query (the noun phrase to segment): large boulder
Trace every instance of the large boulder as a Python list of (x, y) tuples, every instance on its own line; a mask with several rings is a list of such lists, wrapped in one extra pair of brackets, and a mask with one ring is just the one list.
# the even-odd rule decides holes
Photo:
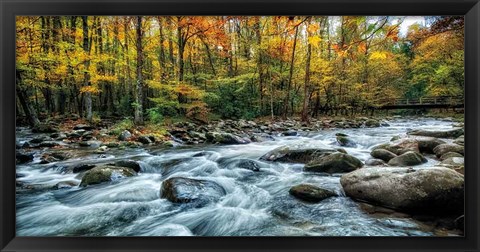
[(86, 172), (82, 178), (80, 186), (85, 187), (89, 185), (99, 184), (104, 182), (115, 181), (123, 178), (135, 176), (137, 174), (133, 169), (125, 167), (119, 167), (106, 165), (104, 166), (99, 166), (91, 169)]
[(160, 197), (165, 198), (170, 201), (176, 203), (183, 203), (194, 202), (203, 204), (217, 201), (227, 193), (224, 188), (215, 182), (206, 180), (202, 180), (180, 177), (174, 177), (163, 181), (160, 191)]
[(209, 141), (213, 143), (228, 144), (247, 144), (251, 142), (248, 138), (243, 138), (230, 133), (218, 132), (207, 132), (205, 135), (208, 141)]
[(384, 149), (389, 151), (397, 155), (400, 155), (409, 151), (411, 151), (420, 152), (419, 147), (418, 141), (414, 139), (407, 138), (403, 138), (395, 141), (379, 145), (373, 148), (373, 150), (380, 149)]
[(408, 168), (365, 168), (346, 174), (341, 177), (340, 182), (347, 196), (355, 199), (390, 208), (416, 213), (435, 213), (439, 214), (456, 213), (463, 213), (464, 209), (464, 176), (448, 168), (433, 167), (431, 168), (414, 169)]
[(363, 163), (358, 159), (348, 154), (337, 152), (321, 158), (313, 160), (305, 165), (304, 170), (306, 171), (321, 172), (332, 173), (336, 173), (349, 172), (357, 169), (363, 166)]
[(327, 155), (331, 154), (338, 151), (325, 147), (308, 147), (297, 145), (292, 146), (282, 146), (275, 149), (267, 153), (260, 158), (261, 160), (270, 161), (288, 162), (299, 163), (307, 163), (314, 159), (320, 158)]
[(447, 153), (450, 152), (455, 152), (464, 155), (464, 146), (463, 146), (456, 144), (441, 144), (434, 148), (434, 152), (437, 157), (441, 157), (442, 155)]
[(411, 151), (410, 151), (391, 159), (388, 163), (388, 165), (393, 166), (412, 166), (421, 164), (427, 162), (427, 159), (417, 152)]
[(319, 202), (325, 199), (333, 196), (337, 196), (338, 195), (334, 192), (315, 186), (307, 184), (299, 184), (301, 185), (297, 185), (290, 188), (289, 193), (291, 195), (302, 200), (310, 202)]
[(384, 149), (375, 149), (369, 154), (373, 157), (377, 159), (380, 159), (386, 162), (390, 161), (393, 157), (394, 158), (398, 156), (392, 152), (389, 151)]
[(463, 128), (456, 128), (458, 129), (454, 129), (445, 131), (438, 131), (418, 130), (413, 130), (409, 132), (406, 133), (410, 135), (424, 136), (440, 138), (453, 138), (451, 139), (457, 138), (462, 135), (464, 135), (464, 131)]

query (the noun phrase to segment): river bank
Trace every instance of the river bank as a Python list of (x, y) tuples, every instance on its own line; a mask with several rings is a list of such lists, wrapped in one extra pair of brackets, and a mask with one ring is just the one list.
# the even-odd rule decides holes
[[(294, 120), (274, 122), (224, 120), (204, 125), (189, 123), (177, 123), (168, 128), (165, 139), (131, 130), (129, 138), (123, 129), (118, 135), (109, 133), (113, 129), (70, 123), (71, 128), (52, 133), (35, 133), (25, 127), (17, 130), (17, 208), (17, 229), (20, 235), (338, 235), (461, 235), (463, 191), (463, 125), (450, 119), (392, 117), (373, 120), (369, 118), (351, 119), (323, 119), (304, 124)], [(402, 192), (403, 200), (394, 201), (384, 195), (394, 195), (396, 190)], [(428, 186), (436, 183), (442, 185), (438, 188)], [(372, 184), (381, 190), (371, 190)]]

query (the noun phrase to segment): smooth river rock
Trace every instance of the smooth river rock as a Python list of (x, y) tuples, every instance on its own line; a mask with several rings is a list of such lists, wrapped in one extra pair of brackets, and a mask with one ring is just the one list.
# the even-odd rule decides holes
[(325, 199), (333, 196), (337, 196), (337, 194), (329, 190), (324, 189), (319, 187), (307, 184), (299, 184), (301, 185), (297, 185), (290, 188), (289, 193), (291, 195), (302, 200), (310, 202), (319, 202)]
[(119, 167), (106, 165), (104, 166), (99, 166), (91, 169), (86, 172), (82, 178), (80, 186), (84, 187), (89, 185), (98, 184), (105, 182), (114, 181), (127, 177), (135, 176), (136, 172), (133, 169), (125, 167)]
[(165, 198), (170, 201), (176, 203), (190, 203), (188, 202), (207, 203), (217, 201), (226, 194), (225, 189), (220, 185), (212, 181), (195, 179), (180, 177), (174, 177), (163, 181), (160, 191), (160, 197)]
[(384, 149), (375, 149), (369, 154), (373, 157), (377, 159), (384, 160), (382, 161), (386, 162), (390, 161), (393, 157), (394, 158), (398, 156), (392, 152), (389, 151)]
[(391, 159), (388, 163), (388, 165), (393, 166), (412, 166), (421, 164), (427, 162), (427, 159), (417, 152), (411, 151), (410, 151)]
[(416, 213), (434, 213), (438, 214), (463, 213), (464, 197), (464, 179), (463, 175), (448, 168), (436, 167), (430, 168), (413, 169), (409, 168), (363, 168), (341, 176), (340, 182), (347, 196), (355, 199), (390, 208)]
[(434, 150), (433, 150), (436, 155), (436, 156), (440, 158), (443, 155), (449, 152), (454, 152), (464, 155), (464, 146), (456, 144), (441, 144), (434, 148)]
[(360, 160), (355, 157), (348, 154), (337, 152), (321, 158), (313, 160), (305, 165), (304, 170), (307, 171), (319, 172), (334, 173), (338, 173), (349, 172), (357, 169), (363, 166), (363, 164)]
[(373, 148), (373, 150), (380, 149), (384, 149), (389, 151), (397, 155), (400, 155), (409, 151), (411, 151), (420, 152), (419, 148), (419, 144), (417, 140), (408, 138), (401, 138), (403, 139), (396, 140), (392, 142), (382, 144), (377, 146)]
[(270, 161), (288, 162), (297, 163), (307, 163), (311, 161), (328, 155), (337, 152), (336, 150), (325, 147), (307, 147), (297, 145), (293, 146), (282, 146), (275, 149), (267, 153), (260, 158), (261, 160)]

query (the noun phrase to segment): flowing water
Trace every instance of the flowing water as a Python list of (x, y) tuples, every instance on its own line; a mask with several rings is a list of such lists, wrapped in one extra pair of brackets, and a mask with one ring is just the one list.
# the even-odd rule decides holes
[[(406, 216), (368, 214), (360, 208), (358, 203), (345, 196), (339, 182), (341, 174), (321, 174), (302, 172), (303, 164), (260, 162), (260, 171), (256, 172), (235, 166), (234, 159), (245, 158), (255, 160), (274, 148), (284, 145), (327, 145), (336, 148), (335, 133), (347, 133), (357, 144), (356, 148), (344, 148), (347, 152), (363, 161), (368, 160), (371, 148), (411, 129), (443, 130), (452, 128), (453, 122), (446, 120), (424, 119), (407, 120), (399, 119), (388, 122), (390, 126), (377, 128), (337, 129), (312, 132), (290, 137), (275, 137), (275, 141), (237, 145), (178, 146), (167, 150), (143, 149), (111, 150), (104, 157), (84, 149), (77, 149), (81, 156), (61, 162), (39, 165), (39, 153), (32, 163), (17, 166), (18, 181), (39, 189), (17, 192), (17, 236), (238, 236), (430, 236), (439, 234), (436, 229)], [(121, 159), (132, 159), (140, 161), (142, 170), (137, 176), (85, 188), (76, 186), (57, 189), (50, 188), (58, 183), (68, 181), (79, 183), (81, 179), (77, 174), (66, 172), (65, 168), (80, 163), (104, 163)], [(224, 187), (226, 194), (219, 201), (200, 206), (192, 204), (178, 204), (160, 198), (160, 188), (162, 181), (171, 177), (187, 177), (213, 181)], [(301, 183), (311, 184), (335, 191), (340, 197), (332, 197), (317, 203), (305, 203), (289, 195), (288, 188)], [(34, 135), (21, 128), (17, 133), (17, 141), (29, 141)], [(432, 166), (439, 162), (426, 155), (428, 162), (421, 166)], [(202, 156), (194, 155), (204, 151)]]

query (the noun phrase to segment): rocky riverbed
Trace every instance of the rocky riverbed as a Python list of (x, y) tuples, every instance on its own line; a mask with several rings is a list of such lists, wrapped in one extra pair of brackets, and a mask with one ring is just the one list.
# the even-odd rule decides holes
[(108, 126), (94, 126), (78, 123), (67, 129), (59, 130), (55, 124), (45, 124), (35, 129), (17, 127), (17, 235), (24, 236), (92, 236), (172, 236), (198, 235), (203, 236), (288, 236), (292, 235), (309, 236), (414, 236), (463, 235), (464, 153), (463, 125), (448, 119), (421, 118), (353, 119), (318, 119), (306, 124), (293, 120), (274, 122), (263, 121), (227, 120), (207, 124), (179, 123), (170, 126), (165, 137), (145, 134), (140, 130), (123, 130), (113, 135)]

